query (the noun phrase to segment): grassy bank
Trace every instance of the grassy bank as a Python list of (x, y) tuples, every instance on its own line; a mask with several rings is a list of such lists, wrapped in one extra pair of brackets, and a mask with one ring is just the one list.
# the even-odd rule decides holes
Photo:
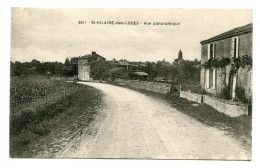
[[(140, 90), (129, 87), (126, 87), (137, 91), (138, 91), (154, 98), (164, 100), (168, 102), (172, 107), (185, 114), (208, 126), (214, 127), (216, 128), (224, 131), (229, 135), (235, 138), (241, 142), (241, 143), (246, 149), (251, 150), (252, 139), (251, 135), (252, 125), (252, 116), (242, 116), (233, 118), (219, 112), (210, 106), (205, 104), (199, 104), (188, 100), (183, 98), (180, 98), (177, 92), (170, 94), (165, 95), (157, 93), (150, 92), (145, 90)], [(116, 82), (115, 85), (117, 85)]]
[[(92, 109), (97, 106), (99, 101), (96, 100), (102, 98), (102, 94), (97, 90), (88, 86), (82, 85), (76, 85), (77, 89), (74, 93), (64, 98), (53, 104), (48, 105), (32, 110), (23, 111), (22, 115), (16, 116), (10, 116), (10, 157), (17, 158), (32, 157), (36, 156), (39, 152), (48, 151), (50, 147), (54, 148), (51, 143), (56, 139), (61, 139), (65, 136), (71, 136), (80, 126), (85, 127), (93, 120), (97, 110)], [(56, 150), (60, 150), (61, 146), (55, 145)], [(83, 123), (77, 121), (83, 119), (85, 119)]]

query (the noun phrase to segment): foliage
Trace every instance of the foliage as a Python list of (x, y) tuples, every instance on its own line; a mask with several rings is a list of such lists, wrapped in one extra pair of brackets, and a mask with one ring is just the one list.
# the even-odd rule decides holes
[(108, 70), (112, 68), (113, 66), (108, 63), (104, 61), (99, 61), (92, 63), (90, 66), (90, 76), (94, 79), (107, 79), (109, 76)]
[(62, 76), (64, 75), (69, 76), (73, 76), (75, 73), (77, 76), (77, 58), (71, 58), (70, 60), (67, 58), (64, 64), (60, 62), (41, 62), (35, 59), (30, 62), (26, 62), (22, 63), (17, 61), (11, 63), (10, 68), (11, 66), (11, 76), (17, 76), (36, 75), (48, 75), (46, 74), (53, 76)]
[(203, 64), (202, 66), (208, 69), (213, 68), (222, 68), (230, 64), (230, 59), (228, 58), (223, 57), (219, 60), (220, 59), (210, 59)]
[(231, 95), (230, 91), (230, 87), (227, 86), (225, 87), (221, 90), (221, 92), (219, 96), (221, 98), (228, 100), (230, 99), (230, 93)]
[[(208, 69), (213, 68), (222, 68), (230, 64), (231, 62), (229, 58), (223, 58), (223, 56), (220, 60), (216, 59), (210, 59), (203, 64), (202, 66)], [(233, 58), (235, 65), (237, 69), (240, 67), (245, 67), (245, 65), (251, 65), (252, 67), (252, 58), (250, 56), (246, 55), (242, 56), (238, 58)]]
[(241, 87), (236, 87), (235, 91), (236, 99), (238, 102), (249, 103), (249, 101), (246, 97), (245, 89)]
[(250, 56), (246, 55), (244, 55), (244, 56), (236, 58), (234, 58), (234, 62), (237, 69), (240, 67), (245, 67), (247, 65), (251, 65), (252, 67), (252, 58)]

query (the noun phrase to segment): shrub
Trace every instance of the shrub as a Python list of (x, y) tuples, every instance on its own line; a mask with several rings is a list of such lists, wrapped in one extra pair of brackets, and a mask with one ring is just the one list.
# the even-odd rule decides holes
[(247, 103), (248, 101), (246, 97), (245, 90), (245, 89), (240, 87), (236, 87), (235, 92), (236, 96), (236, 100), (240, 102)]
[(228, 100), (230, 99), (230, 87), (224, 87), (222, 90), (220, 95), (218, 96), (221, 98)]

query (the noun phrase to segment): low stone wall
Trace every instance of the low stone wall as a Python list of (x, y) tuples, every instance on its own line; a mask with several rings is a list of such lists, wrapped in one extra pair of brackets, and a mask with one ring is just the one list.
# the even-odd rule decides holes
[(237, 102), (211, 97), (207, 95), (203, 95), (194, 93), (187, 91), (180, 91), (180, 97), (184, 98), (190, 101), (193, 101), (199, 103), (204, 103), (212, 107), (217, 110), (217, 111), (225, 114), (231, 117), (237, 117), (243, 115), (248, 115), (248, 105)]
[(190, 101), (195, 101), (193, 102), (201, 103), (202, 101), (202, 96), (203, 95), (194, 93), (187, 91), (180, 91), (180, 97), (184, 98)]
[(207, 95), (203, 95), (203, 101), (204, 103), (209, 105), (214, 108), (218, 111), (227, 115), (231, 117), (237, 117), (243, 115), (248, 115), (248, 105), (237, 102), (223, 100), (223, 99), (214, 98)]
[(142, 81), (134, 80), (117, 79), (114, 81), (116, 82), (120, 85), (130, 86), (134, 88), (147, 90), (150, 91), (154, 92), (159, 93), (165, 94), (170, 93), (171, 85), (169, 84), (153, 82)]

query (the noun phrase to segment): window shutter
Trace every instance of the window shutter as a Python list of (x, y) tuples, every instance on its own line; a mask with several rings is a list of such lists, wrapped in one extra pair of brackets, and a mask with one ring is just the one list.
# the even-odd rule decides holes
[(239, 46), (240, 42), (239, 37), (236, 37), (236, 56), (238, 59), (239, 55)]
[(234, 57), (234, 52), (235, 46), (235, 42), (234, 38), (232, 38), (231, 51), (231, 57)]
[(209, 69), (207, 69), (206, 72), (206, 82), (207, 80), (206, 84), (206, 88), (209, 88)]
[(214, 42), (213, 53), (213, 59), (215, 59), (216, 55), (216, 44)]
[(210, 44), (208, 44), (208, 61), (210, 58)]
[(213, 89), (215, 89), (216, 77), (216, 72), (214, 67), (213, 72)]

